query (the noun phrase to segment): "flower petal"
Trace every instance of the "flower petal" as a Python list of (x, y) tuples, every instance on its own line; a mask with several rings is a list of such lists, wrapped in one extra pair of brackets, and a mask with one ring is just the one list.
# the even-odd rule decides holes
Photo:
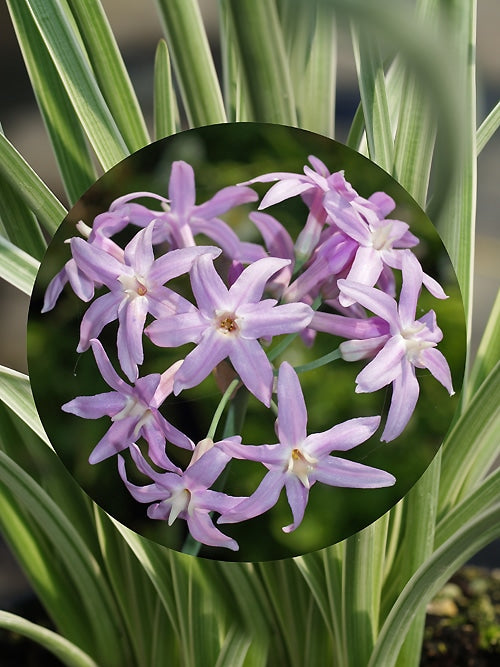
[(204, 332), (207, 328), (207, 320), (196, 310), (193, 312), (178, 314), (156, 320), (147, 327), (144, 332), (154, 344), (160, 347), (177, 347), (189, 342), (199, 342)]
[(399, 330), (399, 319), (395, 300), (391, 297), (378, 289), (343, 279), (338, 279), (337, 284), (341, 292), (383, 319)]
[(238, 504), (231, 510), (222, 514), (216, 523), (235, 523), (255, 517), (264, 513), (276, 504), (286, 480), (286, 474), (281, 471), (269, 471), (265, 476), (254, 493), (249, 497)]
[(142, 364), (144, 358), (142, 340), (143, 330), (148, 309), (148, 305), (147, 298), (138, 296), (126, 302), (119, 310), (119, 324), (117, 336), (117, 342), (118, 356), (122, 370), (131, 382), (135, 382), (138, 376), (138, 370), (137, 366)]
[(385, 471), (369, 466), (336, 457), (329, 456), (322, 459), (317, 465), (315, 469), (315, 477), (317, 481), (331, 486), (353, 488), (375, 488), (391, 486), (395, 483), (396, 479), (393, 475)]
[(229, 355), (231, 361), (235, 369), (242, 381), (249, 391), (265, 405), (269, 408), (271, 399), (273, 380), (273, 374), (272, 367), (261, 345), (255, 340), (246, 340), (240, 337), (235, 343), (228, 347)]
[(199, 510), (195, 510), (192, 515), (188, 515), (187, 521), (189, 530), (194, 539), (203, 544), (216, 547), (224, 547), (236, 551), (239, 549), (238, 543), (233, 539), (225, 535), (219, 530), (214, 525), (208, 511)]
[(86, 419), (97, 419), (107, 415), (111, 417), (120, 412), (125, 406), (127, 401), (125, 396), (117, 392), (108, 392), (90, 396), (83, 396), (77, 397), (61, 406), (61, 409), (65, 412), (73, 414)]
[(278, 383), (278, 418), (277, 422), (279, 439), (282, 444), (292, 448), (300, 446), (306, 437), (307, 415), (307, 411), (299, 379), (292, 366), (288, 362), (283, 362), (279, 368)]
[(421, 351), (420, 358), (424, 362), (426, 367), (431, 373), (446, 389), (451, 396), (455, 393), (453, 389), (450, 368), (443, 354), (435, 348), (428, 348)]
[(371, 362), (360, 372), (356, 378), (357, 385), (356, 390), (357, 393), (373, 392), (392, 382), (401, 372), (402, 361), (406, 351), (406, 346), (400, 335), (389, 339), (385, 345)]
[(308, 436), (305, 441), (303, 447), (304, 451), (313, 457), (318, 458), (322, 457), (333, 451), (348, 451), (369, 439), (376, 431), (380, 423), (380, 416), (374, 416), (372, 417), (366, 417), (354, 418), (333, 426), (333, 427), (326, 431)]
[(254, 339), (302, 331), (309, 325), (314, 312), (309, 305), (302, 303), (292, 303), (276, 306), (268, 305), (268, 300), (255, 304), (251, 303), (240, 306), (237, 310), (237, 321), (241, 329), (242, 338)]
[(84, 352), (89, 346), (90, 340), (97, 337), (103, 329), (105, 325), (115, 320), (118, 315), (118, 307), (121, 301), (121, 296), (111, 292), (99, 297), (92, 303), (83, 316), (80, 326), (80, 340), (77, 348), (77, 352)]
[(191, 165), (184, 161), (176, 161), (172, 163), (168, 192), (171, 205), (171, 210), (180, 216), (184, 216), (194, 207), (196, 194), (195, 189), (195, 184), (194, 171)]
[(229, 291), (229, 296), (232, 309), (236, 310), (240, 304), (247, 303), (258, 302), (261, 298), (267, 282), (276, 272), (290, 264), (290, 260), (272, 257), (266, 257), (250, 264), (241, 274), (231, 287)]
[(391, 403), (386, 423), (381, 439), (381, 441), (389, 442), (401, 434), (408, 423), (413, 412), (419, 396), (419, 385), (415, 375), (415, 371), (413, 365), (408, 362), (402, 362), (402, 373), (395, 378), (393, 386)]
[(203, 381), (218, 363), (227, 357), (230, 345), (228, 343), (227, 338), (213, 329), (208, 329), (197, 347), (188, 354), (180, 368), (176, 374), (174, 382), (174, 395), (178, 395), (181, 391), (195, 386)]
[(309, 489), (304, 486), (296, 476), (291, 475), (287, 478), (285, 486), (287, 497), (293, 516), (293, 523), (282, 528), (283, 532), (290, 533), (298, 527), (302, 521), (308, 500), (309, 493)]

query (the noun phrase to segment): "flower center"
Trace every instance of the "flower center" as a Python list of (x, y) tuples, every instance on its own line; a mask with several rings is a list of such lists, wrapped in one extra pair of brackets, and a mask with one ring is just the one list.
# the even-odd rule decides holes
[(309, 489), (310, 487), (310, 483), (309, 476), (313, 470), (316, 459), (299, 450), (298, 448), (294, 448), (291, 453), (287, 471), (296, 475), (305, 487)]
[(372, 231), (372, 245), (375, 250), (381, 250), (390, 248), (392, 244), (389, 239), (392, 225), (388, 224)]
[(225, 313), (220, 314), (217, 316), (216, 325), (219, 331), (225, 335), (229, 334), (233, 334), (238, 331), (238, 326), (236, 322), (236, 316), (232, 313), (223, 312)]
[(406, 356), (409, 361), (413, 363), (420, 363), (419, 357), (421, 352), (425, 349), (432, 347), (435, 347), (436, 343), (417, 336), (426, 329), (426, 325), (416, 321), (412, 326), (407, 327), (399, 332), (405, 341), (406, 349)]
[(129, 298), (133, 298), (137, 296), (145, 296), (148, 292), (147, 287), (143, 278), (139, 276), (121, 275), (118, 279), (122, 285), (124, 291)]
[(189, 506), (191, 499), (191, 493), (187, 488), (183, 488), (173, 493), (169, 500), (171, 505), (171, 509), (168, 520), (168, 525), (171, 526), (180, 513), (187, 510), (189, 511)]

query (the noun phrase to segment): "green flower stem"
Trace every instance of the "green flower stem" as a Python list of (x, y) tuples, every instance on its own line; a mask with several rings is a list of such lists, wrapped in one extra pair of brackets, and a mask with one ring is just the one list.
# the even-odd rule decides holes
[(311, 362), (306, 364), (294, 367), (297, 374), (313, 370), (327, 364), (340, 358), (341, 358), (341, 354), (339, 348), (334, 350)]
[(219, 422), (223, 412), (234, 391), (235, 391), (239, 383), (241, 382), (239, 378), (235, 378), (228, 386), (223, 395), (215, 412), (206, 437), (208, 439), (214, 439), (215, 434)]
[(297, 122), (292, 85), (285, 53), (282, 33), (275, 4), (266, 0), (230, 0), (228, 7), (234, 27), (242, 68), (245, 75), (254, 120), (260, 122), (279, 123), (295, 126)]
[(198, 4), (195, 0), (157, 0), (157, 5), (159, 10), (182, 97), (189, 125), (192, 127), (225, 122), (226, 118), (221, 92)]

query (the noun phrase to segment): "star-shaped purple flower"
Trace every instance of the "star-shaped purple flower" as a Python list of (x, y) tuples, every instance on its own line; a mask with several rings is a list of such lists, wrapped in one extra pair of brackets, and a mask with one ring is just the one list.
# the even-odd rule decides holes
[[(422, 269), (418, 261), (410, 251), (406, 251), (402, 259), (402, 269), (403, 279), (399, 302), (380, 290), (363, 284), (345, 280), (338, 280), (339, 287), (347, 296), (377, 315), (388, 323), (390, 333), (371, 340), (378, 352), (375, 357), (356, 377), (356, 393), (373, 392), (393, 382), (392, 399), (384, 431), (381, 440), (386, 441), (393, 440), (403, 431), (413, 413), (419, 394), (419, 387), (414, 368), (427, 368), (436, 379), (446, 388), (450, 395), (454, 394), (450, 370), (445, 357), (436, 347), (443, 335), (441, 329), (437, 326), (435, 314), (432, 310), (416, 321), (415, 315), (423, 278)], [(369, 342), (352, 340), (340, 345), (341, 352), (346, 359), (361, 358), (366, 355), (366, 347)]]
[[(212, 442), (201, 441), (196, 447), (192, 460), (184, 472), (156, 472), (146, 461), (135, 444), (130, 450), (132, 458), (139, 471), (151, 479), (153, 483), (143, 487), (132, 484), (127, 478), (124, 457), (118, 456), (119, 473), (132, 496), (141, 503), (153, 503), (148, 508), (147, 513), (149, 518), (167, 521), (171, 526), (177, 517), (187, 521), (190, 534), (199, 542), (210, 546), (223, 547), (236, 551), (240, 548), (235, 540), (225, 535), (212, 524), (211, 512), (223, 513), (243, 499), (239, 497), (232, 497), (220, 492), (214, 491), (209, 488), (219, 476), (231, 457)], [(228, 442), (241, 442), (240, 436), (234, 436), (221, 443)]]
[(166, 420), (159, 411), (159, 407), (172, 391), (175, 372), (179, 369), (180, 361), (174, 364), (162, 374), (154, 373), (138, 379), (134, 386), (130, 386), (121, 379), (114, 369), (101, 344), (96, 338), (90, 341), (99, 371), (106, 382), (114, 391), (91, 396), (83, 396), (75, 398), (62, 406), (63, 411), (88, 419), (97, 419), (106, 415), (111, 417), (112, 423), (109, 429), (93, 450), (89, 458), (91, 464), (97, 463), (129, 447), (142, 436), (146, 439), (149, 445), (149, 455), (152, 461), (168, 470), (180, 470), (167, 459), (165, 451), (165, 439), (184, 449), (194, 449), (194, 444), (190, 439)]
[(272, 367), (258, 339), (283, 334), (302, 331), (308, 325), (313, 315), (311, 307), (304, 303), (278, 305), (275, 299), (260, 299), (270, 277), (289, 263), (288, 259), (264, 258), (248, 265), (228, 290), (215, 268), (209, 255), (202, 255), (196, 260), (190, 273), (192, 289), (198, 305), (196, 310), (159, 319), (147, 327), (145, 332), (155, 344), (164, 347), (175, 347), (192, 341), (198, 346), (188, 354), (176, 376), (174, 386), (174, 394), (198, 384), (207, 377), (219, 362), (228, 357), (245, 386), (269, 408), (272, 390), (273, 374)]
[(219, 443), (220, 447), (234, 458), (258, 461), (264, 464), (269, 470), (257, 489), (251, 496), (222, 514), (217, 523), (238, 522), (260, 515), (275, 505), (284, 486), (293, 516), (293, 523), (283, 528), (283, 532), (290, 532), (296, 529), (302, 521), (307, 503), (311, 486), (317, 481), (331, 486), (365, 488), (375, 488), (393, 485), (396, 479), (389, 473), (375, 468), (329, 455), (334, 451), (347, 451), (363, 442), (373, 435), (380, 423), (379, 416), (352, 419), (337, 425), (322, 433), (306, 435), (307, 411), (299, 380), (295, 371), (286, 361), (280, 365), (278, 380), (278, 415), (277, 424), (278, 444), (253, 446), (230, 442)]
[(119, 323), (117, 339), (118, 356), (122, 369), (131, 382), (138, 378), (138, 365), (143, 363), (142, 333), (148, 311), (155, 317), (161, 317), (175, 312), (193, 309), (192, 305), (184, 298), (164, 286), (167, 281), (189, 271), (196, 257), (207, 252), (213, 257), (219, 256), (220, 248), (200, 246), (171, 251), (155, 260), (152, 244), (153, 224), (137, 233), (125, 248), (123, 262), (118, 261), (107, 253), (79, 238), (71, 239), (73, 256), (77, 265), (93, 280), (107, 286), (110, 291), (96, 299), (86, 312), (81, 323), (78, 353), (88, 349), (90, 340), (97, 337), (105, 325), (117, 319)]

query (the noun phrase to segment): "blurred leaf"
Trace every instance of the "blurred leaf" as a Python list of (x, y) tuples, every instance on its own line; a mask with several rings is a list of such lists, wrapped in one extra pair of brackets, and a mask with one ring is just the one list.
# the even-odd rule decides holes
[(469, 493), (487, 472), (498, 453), (500, 426), (500, 408), (498, 398), (500, 394), (500, 360), (488, 375), (446, 437), (443, 449), (442, 470), (439, 497), (439, 518)]
[(150, 142), (146, 125), (137, 98), (109, 23), (99, 0), (68, 0), (68, 4), (75, 18), (98, 84), (115, 122), (131, 153), (140, 149)]
[(226, 122), (226, 116), (216, 72), (198, 5), (195, 0), (155, 0), (161, 16), (171, 58), (173, 62), (189, 125), (193, 127), (217, 123)]
[(298, 3), (294, 0), (280, 0), (278, 4), (279, 14), (283, 32), (285, 46), (288, 57), (299, 126), (304, 129), (310, 130), (334, 138), (336, 77), (336, 29), (333, 8), (315, 0), (310, 0), (306, 3)]
[(17, 615), (4, 611), (0, 611), (0, 627), (35, 641), (59, 658), (62, 662), (70, 667), (99, 667), (96, 662), (79, 648), (58, 634), (51, 631), (44, 627), (31, 622)]
[(174, 134), (177, 130), (178, 124), (178, 113), (176, 97), (172, 82), (170, 60), (167, 44), (164, 40), (160, 40), (157, 47), (155, 61), (154, 86), (154, 112), (155, 140)]
[(481, 124), (476, 133), (476, 152), (479, 154), (499, 127), (500, 125), (500, 100)]
[(2, 278), (29, 296), (31, 295), (34, 283), (39, 266), (39, 262), (31, 256), (4, 238), (0, 236), (0, 278)]
[(477, 352), (476, 357), (467, 385), (467, 400), (471, 400), (470, 399), (500, 358), (500, 291), (499, 289), (493, 306), (483, 335)]
[(295, 126), (297, 122), (292, 85), (283, 41), (283, 37), (275, 5), (265, 0), (231, 0), (227, 5), (235, 32), (235, 42), (238, 48), (240, 65), (244, 72), (248, 91), (248, 104), (252, 110), (253, 120), (258, 122), (279, 123)]
[(82, 127), (55, 66), (28, 8), (24, 3), (8, 1), (10, 13), (33, 89), (39, 107), (51, 142), (68, 199), (71, 204), (75, 203), (96, 179), (96, 173)]

